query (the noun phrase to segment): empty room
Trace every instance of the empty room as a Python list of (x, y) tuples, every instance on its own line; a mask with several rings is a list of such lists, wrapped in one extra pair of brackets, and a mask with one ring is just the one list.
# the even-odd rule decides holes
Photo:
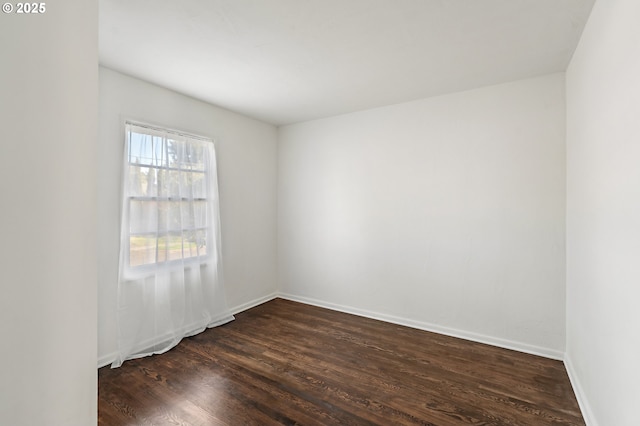
[(3, 162), (2, 256), (0, 424), (5, 425), (438, 425), (638, 425), (640, 378), (640, 118), (640, 1), (630, 0), (69, 0), (39, 3), (4, 2), (0, 22), (0, 107)]

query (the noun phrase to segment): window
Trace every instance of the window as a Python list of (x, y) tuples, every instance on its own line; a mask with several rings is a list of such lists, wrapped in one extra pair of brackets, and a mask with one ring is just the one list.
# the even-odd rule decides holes
[(207, 139), (127, 122), (124, 184), (123, 225), (124, 262), (129, 272), (141, 271), (145, 268), (189, 262), (201, 263), (211, 257), (212, 237), (211, 216), (211, 172), (215, 172), (213, 142)]
[(123, 153), (120, 246), (118, 289), (118, 355), (112, 366), (117, 368), (124, 360), (165, 352), (174, 346), (184, 337), (196, 334), (205, 328), (225, 323), (233, 319), (226, 308), (221, 270), (221, 243), (215, 150), (212, 140), (151, 126), (126, 122), (125, 149)]

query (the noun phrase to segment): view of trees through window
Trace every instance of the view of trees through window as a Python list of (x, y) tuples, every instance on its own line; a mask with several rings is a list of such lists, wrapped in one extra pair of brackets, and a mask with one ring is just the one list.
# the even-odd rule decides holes
[(208, 225), (207, 174), (208, 142), (169, 133), (164, 133), (139, 127), (130, 126), (127, 131), (128, 139), (128, 172), (127, 181), (129, 228), (129, 265), (133, 267), (177, 260), (202, 257), (207, 255)]

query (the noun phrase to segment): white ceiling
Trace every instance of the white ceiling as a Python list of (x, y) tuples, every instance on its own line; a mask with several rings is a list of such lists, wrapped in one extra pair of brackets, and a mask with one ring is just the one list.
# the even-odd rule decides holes
[(102, 65), (200, 99), (276, 125), (287, 124), (525, 78), (565, 70), (595, 0), (100, 0), (100, 61)]

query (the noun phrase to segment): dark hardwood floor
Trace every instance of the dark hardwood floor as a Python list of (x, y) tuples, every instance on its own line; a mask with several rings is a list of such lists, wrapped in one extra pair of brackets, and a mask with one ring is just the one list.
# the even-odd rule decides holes
[(236, 321), (184, 340), (175, 348), (165, 354), (126, 362), (120, 369), (99, 369), (99, 425), (367, 425), (584, 425), (569, 379), (561, 362), (288, 301), (277, 299), (236, 315)]

